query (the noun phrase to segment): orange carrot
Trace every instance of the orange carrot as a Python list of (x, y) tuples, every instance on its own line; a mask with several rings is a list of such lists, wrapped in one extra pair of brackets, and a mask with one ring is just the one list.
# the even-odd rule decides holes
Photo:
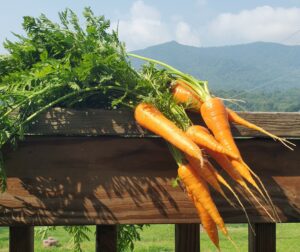
[[(215, 175), (218, 181), (222, 184), (230, 191), (237, 201), (243, 211), (244, 212), (251, 229), (254, 234), (254, 230), (250, 222), (250, 220), (246, 210), (244, 206), (239, 197), (230, 185), (224, 179), (217, 171), (209, 161), (206, 162), (206, 163), (208, 167)], [(260, 204), (262, 207), (271, 218), (271, 216), (266, 209)], [(251, 195), (252, 195), (255, 197), (252, 193)], [(246, 187), (250, 190), (247, 186)], [(255, 199), (257, 200), (256, 197)], [(258, 203), (260, 203), (259, 201)]]
[(199, 111), (202, 104), (202, 102), (198, 97), (185, 87), (183, 86), (186, 85), (183, 80), (176, 80), (172, 86), (172, 91), (173, 97), (177, 103), (182, 104), (186, 104), (189, 108), (198, 112)]
[[(177, 81), (172, 90), (174, 99), (179, 103), (190, 103), (190, 109), (195, 111), (199, 111), (199, 107), (204, 107), (202, 101), (198, 97), (185, 87), (185, 86), (189, 84)], [(245, 123), (238, 118), (232, 113), (230, 113), (230, 110), (224, 106), (221, 100), (217, 101), (221, 104), (221, 110), (219, 111), (223, 116), (223, 120), (222, 124), (225, 125), (226, 130), (225, 132), (228, 137), (229, 141), (227, 141), (227, 144), (223, 144), (227, 148), (232, 151), (240, 157), (240, 153), (235, 144), (231, 134), (228, 120), (234, 121), (243, 125), (246, 126)], [(269, 202), (273, 208), (274, 213), (277, 214), (271, 199), (259, 178), (242, 160), (240, 162), (236, 160), (232, 160), (233, 165), (246, 180), (256, 188), (265, 199), (266, 199), (264, 195), (250, 174), (252, 173), (260, 183), (269, 200)], [(248, 125), (251, 129), (262, 130), (264, 129), (255, 128), (256, 125)], [(286, 140), (280, 139), (287, 143), (292, 144)], [(230, 168), (227, 172), (231, 172), (232, 173), (228, 175), (233, 175)], [(226, 116), (231, 117), (226, 120)], [(227, 112), (227, 116), (225, 115), (225, 111)], [(270, 135), (268, 136), (274, 137), (274, 135)], [(223, 139), (222, 135), (219, 139)], [(267, 133), (262, 131), (260, 132)], [(281, 140), (277, 138), (279, 141)], [(223, 140), (226, 141), (226, 139)], [(222, 143), (222, 141), (219, 142)]]
[[(233, 180), (240, 184), (245, 191), (250, 194), (253, 198), (272, 220), (275, 221), (273, 217), (269, 212), (261, 203), (253, 193), (247, 185), (235, 167), (237, 162), (233, 162), (233, 165), (232, 162), (233, 160), (230, 161), (224, 154), (220, 154), (209, 150), (207, 148), (207, 153), (214, 159), (215, 159), (220, 166), (230, 175)], [(253, 180), (251, 184), (253, 185), (254, 183), (254, 186), (262, 196), (266, 202), (270, 202), (265, 198), (265, 196), (254, 180)], [(246, 211), (239, 199), (237, 199), (243, 210), (248, 218)], [(217, 176), (218, 181), (224, 185), (228, 188), (228, 186), (218, 177)], [(230, 187), (229, 190), (233, 190)], [(237, 198), (235, 194), (234, 192), (234, 196)]]
[(222, 100), (216, 97), (211, 97), (206, 100), (202, 105), (200, 110), (203, 119), (208, 127), (213, 133), (217, 141), (230, 151), (241, 158), (241, 155), (235, 143), (233, 138), (228, 120), (227, 112)]
[(142, 126), (160, 136), (172, 144), (185, 153), (192, 157), (199, 162), (200, 167), (202, 167), (204, 163), (202, 153), (200, 149), (185, 133), (185, 132), (180, 129), (171, 121), (164, 116), (156, 107), (151, 104), (141, 103), (136, 107), (134, 115), (137, 122)]
[(202, 205), (199, 201), (195, 200), (193, 195), (192, 194), (188, 192), (188, 193), (196, 208), (203, 227), (207, 233), (210, 239), (218, 249), (219, 250), (220, 250), (219, 243), (219, 239), (218, 230), (216, 224), (211, 217), (208, 212)]
[(254, 179), (253, 178), (250, 172), (243, 162), (238, 161), (236, 160), (232, 160), (226, 157), (225, 155), (210, 151), (209, 149), (206, 149), (206, 151), (223, 169), (238, 183), (245, 189), (248, 191), (248, 187), (245, 183), (243, 179), (243, 178), (247, 180), (253, 187), (257, 189), (260, 194), (264, 197), (264, 195)]
[(219, 213), (219, 212), (215, 204), (212, 199), (207, 185), (203, 179), (198, 176), (197, 175), (195, 171), (191, 166), (187, 164), (188, 165), (180, 165), (178, 169), (178, 173), (179, 177), (186, 187), (188, 192), (193, 195), (193, 196), (195, 200), (200, 202), (201, 204), (206, 210), (214, 221), (219, 227), (224, 234), (224, 235), (228, 236), (228, 232), (223, 220)]
[(223, 103), (221, 99), (216, 97), (214, 98), (208, 98), (203, 104), (200, 109), (203, 119), (208, 127), (213, 133), (216, 139), (224, 146), (233, 153), (239, 156), (241, 160), (232, 160), (232, 163), (239, 173), (256, 188), (268, 203), (272, 206), (274, 214), (277, 214), (275, 210), (274, 204), (272, 203), (271, 199), (258, 177), (256, 177), (262, 186), (263, 189), (267, 196), (266, 198), (256, 183), (251, 175), (249, 167), (245, 164), (237, 147), (235, 143), (233, 138), (228, 120), (228, 116), (226, 108)]
[[(189, 85), (183, 81), (179, 80), (176, 80), (175, 84), (172, 86), (172, 90), (173, 96), (176, 102), (179, 103), (184, 104), (188, 104), (189, 109), (190, 109), (197, 112), (199, 111), (203, 102), (193, 93), (184, 86)], [(239, 116), (236, 112), (228, 108), (226, 108), (227, 114), (228, 112), (228, 117), (229, 121), (236, 123), (249, 128), (260, 132), (271, 137), (272, 138), (279, 141), (288, 148), (291, 149), (293, 148), (290, 146), (295, 146), (295, 144), (291, 142), (284, 138), (281, 138), (252, 123)]]
[(193, 158), (187, 155), (186, 154), (186, 158), (198, 175), (200, 176), (208, 183), (218, 192), (233, 206), (235, 206), (234, 205), (226, 195), (220, 185), (215, 174), (211, 171), (207, 165), (207, 163), (206, 161), (202, 167), (203, 168), (199, 167), (199, 162)]
[[(174, 85), (172, 90), (174, 99), (179, 103), (190, 103), (190, 109), (195, 111), (199, 111), (199, 109), (202, 105), (202, 101), (198, 97), (185, 87), (185, 86), (189, 84), (185, 83), (176, 81), (176, 84)], [(264, 195), (251, 175), (251, 172), (259, 182), (265, 192), (268, 199), (269, 200), (265, 200), (270, 203), (273, 208), (274, 213), (278, 216), (274, 206), (271, 199), (266, 190), (263, 184), (258, 177), (243, 161), (239, 162), (236, 160), (231, 160), (232, 164), (246, 180), (256, 188), (265, 199), (266, 199)], [(224, 116), (224, 106), (227, 113), (228, 120), (233, 121), (242, 125), (250, 127), (250, 128), (258, 130), (265, 134), (269, 132), (267, 132), (255, 125), (248, 125), (238, 117), (238, 115), (231, 110), (227, 108), (223, 105), (222, 112)], [(234, 150), (236, 154), (240, 154), (237, 148), (231, 134), (231, 141), (229, 141), (229, 145), (231, 145), (229, 149)], [(293, 144), (284, 139), (279, 139), (275, 136), (271, 134), (270, 136), (282, 142), (283, 141), (289, 144)], [(228, 132), (229, 127), (229, 123), (225, 120), (225, 124)], [(228, 172), (232, 173), (228, 175), (234, 175), (229, 168)], [(224, 147), (228, 147), (228, 145)], [(238, 181), (241, 182), (241, 180)]]
[(234, 166), (230, 160), (224, 155), (219, 153), (214, 152), (209, 149), (205, 149), (208, 154), (225, 170), (232, 179), (242, 186), (242, 187), (247, 186), (245, 182), (242, 177), (238, 171)]
[[(199, 146), (205, 148), (206, 152), (214, 159), (219, 163), (219, 164), (233, 179), (235, 181), (240, 184), (243, 188), (248, 188), (243, 179), (241, 175), (241, 174), (245, 176), (245, 179), (247, 179), (249, 183), (259, 190), (260, 190), (257, 184), (256, 183), (253, 179), (250, 173), (246, 167), (242, 167), (245, 166), (241, 162), (227, 158), (224, 154), (211, 150), (211, 148), (207, 148), (207, 146), (205, 146), (199, 143)], [(205, 132), (208, 136), (209, 134), (212, 139), (213, 137), (206, 128), (202, 127), (203, 126), (198, 126), (199, 131)]]
[(238, 159), (239, 157), (231, 152), (227, 149), (221, 144), (209, 133), (207, 129), (201, 126), (197, 125), (193, 125), (188, 128), (186, 132), (189, 137), (197, 144), (200, 146), (210, 150), (214, 152), (218, 152), (219, 153), (224, 154), (234, 159)]
[(234, 111), (228, 108), (227, 109), (228, 117), (229, 121), (234, 122), (241, 125), (249, 128), (260, 132), (271, 137), (272, 138), (279, 141), (288, 148), (292, 150), (293, 150), (291, 146), (289, 145), (291, 145), (295, 146), (296, 145), (289, 141), (284, 138), (281, 138), (273, 134), (254, 124), (248, 121), (241, 117)]

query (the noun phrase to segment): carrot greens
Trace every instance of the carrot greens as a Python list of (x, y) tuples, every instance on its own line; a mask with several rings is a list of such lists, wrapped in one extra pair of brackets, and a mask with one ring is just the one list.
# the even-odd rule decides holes
[[(82, 107), (103, 108), (112, 109), (121, 106), (131, 106), (136, 99), (135, 90), (141, 87), (141, 77), (131, 66), (125, 51), (124, 45), (118, 38), (117, 32), (110, 30), (110, 23), (102, 16), (96, 17), (90, 8), (85, 8), (83, 14), (85, 25), (80, 25), (81, 22), (75, 13), (69, 9), (59, 13), (60, 24), (52, 22), (44, 14), (37, 18), (31, 17), (24, 17), (23, 24), (25, 35), (16, 35), (16, 42), (6, 40), (4, 46), (9, 54), (0, 56), (0, 151), (3, 146), (9, 144), (16, 145), (18, 140), (22, 139), (25, 131), (36, 118), (44, 111), (54, 106), (81, 108)], [(124, 225), (119, 231), (120, 242), (119, 246), (121, 251), (128, 247), (133, 248), (133, 241), (139, 238), (138, 232), (139, 228), (131, 227)], [(88, 228), (72, 226), (64, 229), (73, 236), (74, 251), (81, 251), (80, 242), (87, 237)], [(0, 185), (3, 192), (6, 188), (6, 177), (2, 153), (0, 152)]]

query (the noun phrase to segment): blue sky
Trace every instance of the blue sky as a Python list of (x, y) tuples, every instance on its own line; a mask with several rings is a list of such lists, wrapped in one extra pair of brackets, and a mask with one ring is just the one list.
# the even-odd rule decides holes
[[(128, 49), (133, 50), (173, 40), (183, 44), (198, 46), (215, 46), (264, 41), (276, 42), (288, 44), (300, 44), (300, 0), (294, 0), (260, 0), (187, 0), (183, 1), (175, 0), (170, 1), (148, 0), (111, 0), (107, 1), (99, 0), (41, 0), (11, 1), (1, 0), (0, 37), (1, 44), (5, 38), (14, 39), (10, 32), (22, 33), (21, 25), (23, 15), (37, 16), (41, 13), (46, 14), (50, 19), (58, 21), (57, 13), (67, 7), (80, 14), (85, 6), (90, 6), (97, 15), (104, 15), (111, 20), (114, 28), (119, 22), (119, 31), (121, 39), (126, 42)], [(0, 54), (6, 51), (0, 45)]]

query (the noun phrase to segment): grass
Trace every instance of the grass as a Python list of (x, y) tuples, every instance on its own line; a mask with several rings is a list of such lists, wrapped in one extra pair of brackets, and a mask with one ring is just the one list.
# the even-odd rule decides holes
[[(148, 228), (145, 228), (141, 235), (141, 241), (135, 242), (135, 251), (142, 252), (170, 252), (174, 251), (174, 225), (152, 225)], [(300, 223), (290, 223), (288, 224), (277, 224), (277, 252), (290, 252), (297, 251), (300, 246)], [(60, 245), (57, 247), (44, 249), (42, 246), (41, 240), (36, 238), (35, 241), (35, 252), (45, 251), (50, 252), (73, 251), (70, 241), (71, 237), (65, 233), (65, 231), (59, 227), (54, 231), (49, 233), (48, 235), (58, 239)], [(241, 251), (247, 251), (248, 245), (247, 239), (248, 235), (248, 229), (246, 224), (237, 224), (233, 225), (227, 225), (232, 238), (239, 247)], [(201, 252), (213, 252), (216, 251), (205, 232), (201, 232)], [(0, 227), (0, 252), (8, 251), (8, 228)], [(94, 236), (95, 228), (91, 227), (92, 231), (89, 236), (91, 241), (85, 241), (82, 245), (83, 251), (88, 252), (95, 250)], [(233, 246), (224, 236), (220, 235), (220, 243), (223, 252), (235, 251)]]

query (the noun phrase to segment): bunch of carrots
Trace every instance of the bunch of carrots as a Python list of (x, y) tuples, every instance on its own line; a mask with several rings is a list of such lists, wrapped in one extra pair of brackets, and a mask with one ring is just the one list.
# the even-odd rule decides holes
[[(175, 122), (171, 120), (160, 111), (156, 105), (150, 102), (141, 102), (135, 108), (134, 116), (136, 120), (141, 126), (165, 139), (168, 143), (172, 154), (178, 166), (178, 176), (181, 182), (184, 186), (189, 197), (194, 204), (202, 224), (214, 245), (220, 250), (218, 232), (218, 228), (227, 238), (233, 242), (230, 237), (227, 229), (210, 193), (210, 186), (224, 197), (231, 205), (235, 205), (225, 194), (223, 187), (227, 188), (234, 196), (248, 218), (247, 214), (243, 205), (235, 191), (211, 163), (207, 157), (209, 156), (216, 161), (219, 165), (231, 178), (235, 182), (243, 189), (246, 194), (251, 196), (260, 206), (265, 211), (272, 221), (280, 221), (274, 205), (263, 184), (259, 178), (244, 161), (231, 133), (230, 121), (261, 132), (279, 141), (289, 148), (291, 148), (292, 143), (285, 139), (276, 136), (242, 118), (235, 112), (226, 107), (221, 98), (212, 96), (209, 91), (207, 82), (199, 80), (176, 69), (162, 62), (136, 55), (130, 54), (131, 56), (145, 60), (165, 67), (171, 76), (170, 92), (174, 101), (179, 106), (174, 106), (171, 110), (175, 113), (183, 113), (182, 108), (193, 111), (200, 114), (207, 127), (193, 125), (191, 121), (187, 120), (188, 123)], [(264, 203), (270, 206), (271, 212), (265, 208), (261, 202), (257, 198), (253, 190), (255, 190), (261, 196)]]

